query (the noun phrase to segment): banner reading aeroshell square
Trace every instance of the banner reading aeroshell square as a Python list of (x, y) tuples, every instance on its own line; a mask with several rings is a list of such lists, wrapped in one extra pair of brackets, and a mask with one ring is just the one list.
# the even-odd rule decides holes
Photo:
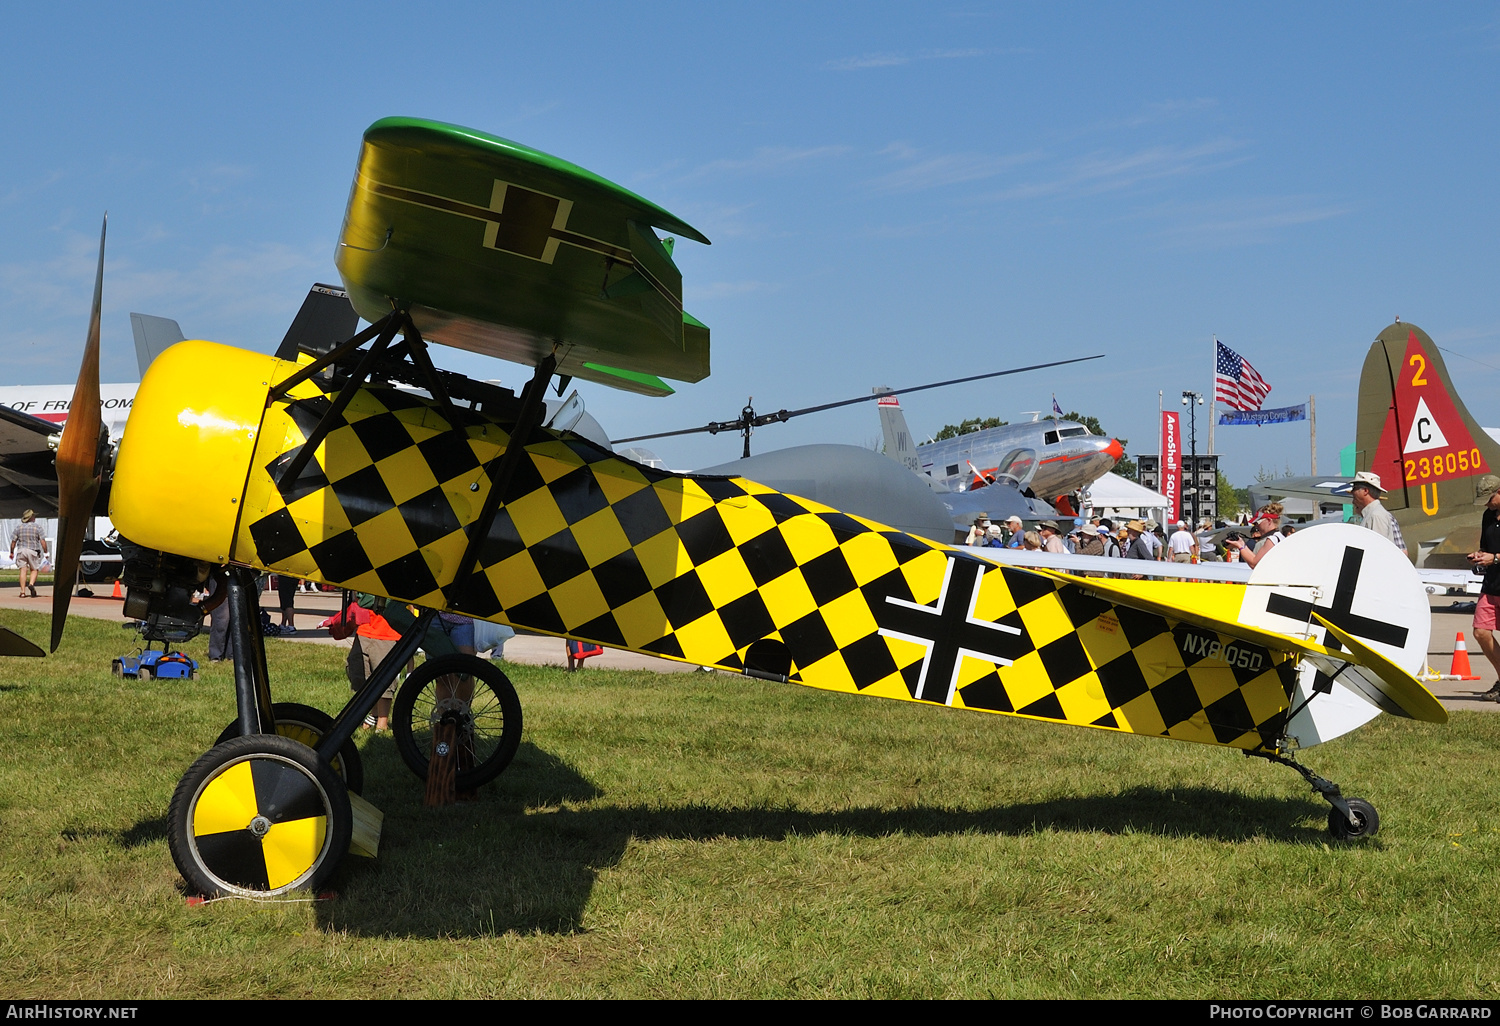
[(1180, 518), (1182, 473), (1180, 427), (1180, 413), (1163, 410), (1160, 441), (1160, 459), (1161, 477), (1159, 490), (1169, 500), (1168, 523), (1175, 524)]

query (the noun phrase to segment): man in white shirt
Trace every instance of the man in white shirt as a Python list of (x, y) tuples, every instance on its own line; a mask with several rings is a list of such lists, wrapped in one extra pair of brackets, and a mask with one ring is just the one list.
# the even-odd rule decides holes
[(1176, 531), (1169, 537), (1168, 546), (1172, 561), (1179, 563), (1189, 563), (1194, 562), (1199, 548), (1197, 538), (1188, 530), (1185, 521), (1179, 520), (1176, 525)]
[(1356, 474), (1350, 488), (1350, 500), (1361, 517), (1361, 524), (1390, 541), (1404, 552), (1406, 548), (1399, 526), (1393, 515), (1378, 501), (1384, 493), (1380, 478), (1372, 472), (1361, 472)]

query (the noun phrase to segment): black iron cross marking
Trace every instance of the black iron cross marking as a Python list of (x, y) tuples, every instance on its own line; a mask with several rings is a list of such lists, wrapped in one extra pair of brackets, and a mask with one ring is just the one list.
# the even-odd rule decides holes
[[(1404, 649), (1409, 630), (1397, 625), (1351, 613), (1352, 604), (1364, 553), (1362, 549), (1346, 546), (1331, 606), (1319, 606), (1307, 601), (1295, 599), (1279, 594), (1271, 594), (1267, 604), (1267, 612), (1303, 622), (1310, 622), (1312, 612), (1317, 611), (1325, 619), (1350, 635)], [(1336, 640), (1330, 639), (1330, 647), (1339, 648)]]
[(951, 704), (963, 655), (968, 655), (1005, 667), (1032, 649), (1029, 639), (1020, 628), (974, 618), (974, 609), (979, 593), (979, 584), (986, 567), (977, 562), (949, 557), (941, 590), (935, 606), (923, 605), (890, 596), (874, 610), (881, 636), (898, 638), (928, 647), (913, 698)]
[[(634, 262), (629, 250), (568, 230), (565, 226), (571, 211), (572, 202), (496, 180), (497, 184), (505, 186), (501, 208), (487, 207), (374, 181), (369, 182), (369, 189), (377, 195), (488, 222), (484, 245), (489, 247), (551, 264), (557, 244), (567, 244), (599, 253), (611, 259), (633, 266)], [(564, 202), (569, 203), (566, 211), (561, 207)]]

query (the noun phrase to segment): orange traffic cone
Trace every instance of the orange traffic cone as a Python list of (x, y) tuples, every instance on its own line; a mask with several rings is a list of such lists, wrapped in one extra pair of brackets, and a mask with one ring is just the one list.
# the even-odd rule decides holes
[(123, 598), (121, 583), (121, 580), (117, 578), (114, 584), (111, 598)]
[(1457, 680), (1479, 680), (1480, 678), (1472, 673), (1466, 644), (1463, 632), (1459, 631), (1455, 643), (1450, 673), (1444, 679)]

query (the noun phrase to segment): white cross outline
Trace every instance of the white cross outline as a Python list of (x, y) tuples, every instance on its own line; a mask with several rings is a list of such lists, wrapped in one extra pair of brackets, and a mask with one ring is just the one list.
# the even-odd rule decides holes
[[(1014, 665), (1012, 660), (957, 645), (953, 668), (943, 704), (952, 705), (963, 660), (967, 656), (1000, 667)], [(885, 602), (941, 618), (945, 607), (956, 557), (948, 556), (939, 596), (934, 607), (890, 596), (885, 597)], [(919, 696), (924, 690), (930, 662), (938, 642), (938, 638), (924, 638), (884, 628), (877, 628), (880, 636), (899, 639), (924, 646), (925, 650), (916, 691)], [(968, 624), (1018, 636), (1023, 633), (1019, 628), (975, 618), (974, 612), (987, 568), (979, 565), (965, 618)]]

